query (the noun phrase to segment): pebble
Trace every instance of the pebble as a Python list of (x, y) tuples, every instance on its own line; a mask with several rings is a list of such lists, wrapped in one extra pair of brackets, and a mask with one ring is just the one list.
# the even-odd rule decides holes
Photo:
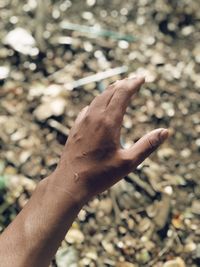
[(7, 34), (4, 40), (4, 43), (11, 46), (13, 49), (23, 54), (28, 55), (36, 55), (38, 54), (38, 50), (35, 45), (36, 45), (35, 39), (33, 37), (26, 29), (19, 27), (11, 31)]
[(173, 260), (170, 260), (164, 263), (163, 267), (186, 267), (186, 266), (183, 260), (179, 257)]
[(106, 252), (110, 254), (110, 255), (114, 255), (115, 253), (114, 245), (111, 243), (105, 240), (104, 239), (101, 243)]
[(111, 213), (113, 208), (112, 201), (110, 198), (106, 198), (101, 200), (100, 199), (99, 205), (99, 209), (103, 211), (105, 215), (106, 213), (107, 215)]
[(151, 225), (151, 221), (147, 218), (143, 218), (140, 222), (138, 228), (138, 230), (142, 233), (146, 232), (150, 227)]
[(185, 185), (186, 183), (185, 179), (180, 175), (176, 174), (169, 174), (167, 173), (163, 175), (163, 178), (168, 181), (169, 181), (169, 182), (172, 186), (173, 184), (176, 185)]
[(151, 259), (149, 252), (145, 249), (142, 250), (136, 254), (136, 258), (139, 263), (141, 264), (145, 264), (150, 261), (150, 257)]
[(154, 51), (153, 55), (151, 59), (151, 63), (154, 65), (161, 65), (165, 63), (165, 59), (161, 53), (157, 52)]
[(196, 249), (197, 245), (192, 241), (189, 242), (185, 245), (184, 250), (186, 253), (190, 253)]
[(195, 48), (193, 50), (193, 54), (197, 63), (200, 63), (200, 48), (198, 44), (196, 44)]
[(55, 259), (56, 257), (56, 262), (58, 267), (79, 267), (78, 262), (78, 254), (76, 250), (73, 246), (69, 246), (71, 247), (63, 247), (59, 248), (59, 249), (56, 254)]
[(10, 68), (6, 66), (0, 66), (0, 80), (3, 80), (7, 78), (9, 74)]
[(165, 148), (160, 148), (158, 151), (158, 157), (162, 159), (169, 159), (175, 155), (175, 153), (174, 149), (173, 149), (169, 147), (163, 147)]
[(86, 253), (86, 257), (92, 260), (96, 261), (98, 258), (98, 256), (96, 252), (94, 251), (90, 251)]
[(47, 102), (43, 103), (36, 108), (34, 112), (35, 117), (40, 121), (43, 121), (47, 119), (52, 116), (59, 116), (63, 114), (65, 110), (66, 105), (66, 101), (62, 98), (55, 98)]
[(85, 238), (84, 237), (83, 233), (78, 229), (76, 229), (70, 228), (70, 229), (67, 234), (65, 238), (65, 239), (69, 244), (73, 244), (75, 243), (79, 244), (83, 242)]
[(191, 210), (194, 214), (200, 215), (200, 200), (195, 199), (192, 201), (192, 205)]

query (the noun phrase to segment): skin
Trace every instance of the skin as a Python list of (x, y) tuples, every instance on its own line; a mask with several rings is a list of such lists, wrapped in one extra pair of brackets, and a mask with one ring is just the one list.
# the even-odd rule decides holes
[(108, 87), (107, 90), (93, 100), (90, 105), (85, 107), (79, 114), (71, 130), (59, 163), (55, 171), (51, 175), (40, 182), (28, 203), (11, 224), (6, 229), (0, 237), (0, 258), (2, 267), (44, 267), (49, 266), (51, 260), (55, 254), (60, 244), (78, 213), (85, 203), (97, 194), (102, 192), (110, 187), (136, 168), (139, 164), (162, 144), (168, 136), (168, 131), (165, 129), (156, 129), (144, 136), (129, 149), (123, 149), (120, 145), (120, 130), (124, 114), (132, 96), (135, 96), (144, 81), (144, 77), (139, 77), (132, 79), (126, 79), (118, 81)]

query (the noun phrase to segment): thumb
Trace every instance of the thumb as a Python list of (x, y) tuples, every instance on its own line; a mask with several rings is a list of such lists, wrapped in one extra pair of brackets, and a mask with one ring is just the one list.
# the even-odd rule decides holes
[(123, 157), (127, 162), (131, 162), (131, 168), (134, 169), (141, 163), (153, 152), (168, 138), (169, 133), (167, 129), (161, 128), (160, 129), (156, 129), (145, 135), (136, 142), (131, 148), (123, 150)]

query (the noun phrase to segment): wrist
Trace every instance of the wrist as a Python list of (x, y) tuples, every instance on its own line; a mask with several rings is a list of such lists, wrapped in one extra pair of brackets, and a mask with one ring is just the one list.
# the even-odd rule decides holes
[(87, 194), (84, 189), (80, 184), (76, 184), (73, 180), (73, 176), (72, 178), (69, 173), (66, 177), (66, 175), (62, 175), (64, 174), (58, 170), (55, 170), (52, 174), (45, 179), (46, 181), (48, 190), (50, 194), (52, 194), (58, 198), (62, 198), (63, 200), (63, 204), (65, 204), (69, 205), (79, 212), (87, 201), (88, 199)]

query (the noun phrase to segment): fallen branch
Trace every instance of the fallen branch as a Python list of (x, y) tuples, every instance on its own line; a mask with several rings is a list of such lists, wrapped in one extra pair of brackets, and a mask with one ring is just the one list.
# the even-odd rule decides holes
[(135, 37), (131, 35), (127, 35), (112, 31), (103, 29), (100, 28), (95, 26), (91, 27), (83, 25), (76, 24), (65, 21), (63, 21), (60, 23), (60, 27), (63, 29), (85, 33), (88, 35), (98, 36), (103, 37), (107, 37), (118, 40), (124, 40), (128, 42), (132, 42), (136, 40), (136, 37)]
[(133, 182), (135, 184), (146, 192), (148, 196), (149, 195), (152, 199), (153, 198), (156, 196), (156, 193), (148, 183), (142, 180), (136, 175), (134, 173), (131, 173), (127, 176), (126, 180), (129, 181)]
[(47, 124), (52, 128), (56, 130), (66, 136), (70, 135), (69, 134), (70, 129), (64, 126), (60, 123), (57, 121), (53, 119), (48, 119)]
[(114, 69), (109, 69), (105, 71), (94, 74), (90, 76), (85, 77), (73, 82), (67, 83), (64, 84), (64, 88), (65, 88), (68, 90), (72, 90), (76, 88), (80, 87), (93, 82), (97, 82), (110, 77), (124, 73), (128, 71), (128, 67), (126, 66), (120, 66), (122, 67), (112, 68)]

